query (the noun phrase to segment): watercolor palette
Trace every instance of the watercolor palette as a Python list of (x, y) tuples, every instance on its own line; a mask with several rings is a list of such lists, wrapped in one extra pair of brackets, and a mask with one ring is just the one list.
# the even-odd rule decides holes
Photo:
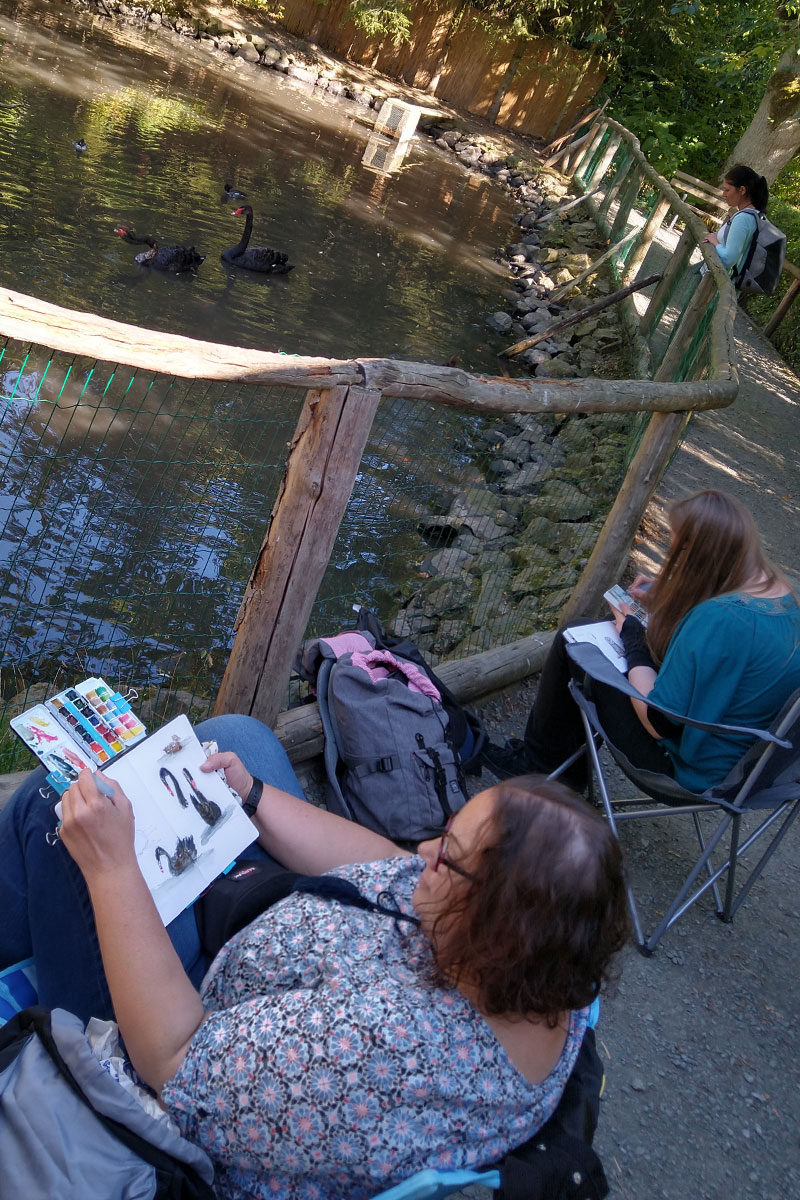
[(49, 770), (48, 780), (59, 793), (63, 792), (82, 770), (103, 766), (146, 736), (146, 729), (124, 697), (99, 677), (91, 677), (61, 692), (12, 719), (10, 725)]

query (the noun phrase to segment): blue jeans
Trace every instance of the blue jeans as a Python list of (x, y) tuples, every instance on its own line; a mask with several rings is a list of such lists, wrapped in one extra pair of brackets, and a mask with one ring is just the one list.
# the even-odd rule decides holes
[[(0, 970), (29, 957), (35, 958), (40, 1002), (48, 1007), (62, 1007), (86, 1020), (92, 1016), (110, 1018), (114, 1014), (103, 969), (90, 899), (81, 873), (60, 841), (50, 846), (45, 836), (56, 827), (54, 807), (58, 797), (46, 784), (42, 767), (21, 785), (0, 815)], [(235, 751), (253, 775), (304, 800), (304, 795), (286, 754), (275, 735), (261, 722), (249, 716), (230, 714), (206, 720), (195, 727), (199, 740), (216, 740), (221, 750)], [(168, 925), (169, 936), (192, 982), (198, 986), (210, 962), (201, 947), (193, 910), (190, 906)], [(256, 842), (239, 857), (265, 857), (265, 853)]]

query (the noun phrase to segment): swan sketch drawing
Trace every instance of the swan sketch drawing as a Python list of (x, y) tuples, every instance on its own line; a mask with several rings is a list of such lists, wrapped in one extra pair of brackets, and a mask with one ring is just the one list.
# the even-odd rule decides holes
[(150, 267), (156, 270), (174, 273), (180, 273), (195, 270), (205, 260), (205, 256), (198, 253), (195, 248), (182, 245), (160, 246), (152, 236), (137, 236), (127, 227), (119, 226), (113, 231), (129, 243), (147, 245), (149, 249), (136, 255), (134, 260), (137, 265)]
[(253, 223), (253, 211), (251, 205), (243, 205), (233, 211), (232, 216), (245, 216), (245, 227), (241, 240), (237, 245), (222, 252), (222, 260), (236, 267), (264, 273), (285, 274), (295, 268), (289, 263), (287, 254), (269, 247), (249, 247)]
[(161, 863), (161, 857), (166, 858), (169, 871), (172, 876), (177, 876), (187, 869), (197, 858), (197, 851), (193, 837), (189, 836), (178, 839), (174, 853), (170, 853), (160, 846), (155, 849), (155, 857), (162, 873), (164, 869)]
[(197, 787), (189, 771), (185, 767), (182, 772), (192, 791), (188, 801), (176, 777), (168, 768), (161, 768), (158, 777), (170, 795), (176, 799), (182, 808), (188, 808), (189, 799), (198, 814), (207, 825), (213, 828), (222, 816), (222, 811), (215, 801), (208, 799)]

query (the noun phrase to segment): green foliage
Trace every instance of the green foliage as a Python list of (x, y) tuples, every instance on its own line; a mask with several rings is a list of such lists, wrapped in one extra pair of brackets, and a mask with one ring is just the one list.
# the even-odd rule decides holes
[(612, 114), (639, 135), (645, 153), (662, 173), (668, 176), (680, 167), (711, 181), (755, 113), (782, 50), (798, 39), (796, 2), (778, 9), (772, 0), (725, 0), (714, 5), (703, 0), (680, 0), (656, 12), (649, 23), (635, 14), (633, 5), (624, 37), (618, 42), (618, 58), (612, 62), (608, 86)]
[(409, 41), (411, 26), (411, 0), (351, 0), (348, 14), (356, 26), (369, 36), (386, 36), (396, 44)]

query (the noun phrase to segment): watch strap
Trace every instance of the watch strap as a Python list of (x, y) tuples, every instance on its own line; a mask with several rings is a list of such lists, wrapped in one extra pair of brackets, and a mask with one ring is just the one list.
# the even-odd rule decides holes
[(262, 781), (254, 777), (252, 786), (249, 793), (243, 802), (243, 809), (248, 818), (252, 818), (257, 810), (262, 794), (264, 786)]

